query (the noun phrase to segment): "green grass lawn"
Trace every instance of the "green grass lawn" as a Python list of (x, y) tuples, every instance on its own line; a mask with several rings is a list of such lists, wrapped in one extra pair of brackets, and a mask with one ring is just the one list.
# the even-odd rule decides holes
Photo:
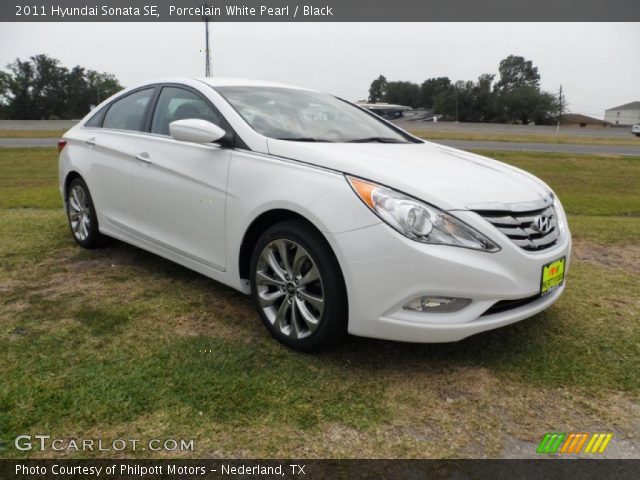
[[(513, 456), (512, 444), (524, 444), (531, 454), (546, 431), (613, 431), (615, 442), (640, 447), (640, 375), (640, 158), (597, 157), (539, 153), (491, 152), (492, 156), (531, 171), (548, 182), (565, 202), (576, 247), (566, 293), (555, 306), (531, 319), (453, 344), (417, 345), (353, 338), (336, 350), (312, 356), (293, 352), (273, 341), (259, 322), (248, 297), (153, 255), (115, 241), (108, 248), (88, 252), (76, 247), (68, 231), (57, 187), (57, 169), (55, 149), (0, 149), (0, 448), (0, 457), (26, 456), (12, 447), (15, 435), (45, 433), (62, 438), (195, 438), (196, 451), (180, 455), (198, 457), (446, 457)], [(95, 451), (83, 456), (113, 456)], [(125, 455), (150, 456), (148, 451)]]

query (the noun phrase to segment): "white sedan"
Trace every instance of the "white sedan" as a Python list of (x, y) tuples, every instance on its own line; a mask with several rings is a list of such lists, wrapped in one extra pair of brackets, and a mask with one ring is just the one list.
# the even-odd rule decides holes
[(411, 342), (451, 342), (532, 316), (553, 304), (564, 291), (571, 241), (564, 211), (557, 197), (545, 183), (526, 172), (488, 158), (423, 141), (350, 102), (313, 90), (265, 82), (241, 80), (175, 78), (158, 80), (131, 87), (104, 101), (59, 141), (59, 180), (71, 231), (78, 244), (90, 249), (104, 244), (105, 237), (113, 237), (167, 258), (252, 296), (260, 317), (272, 335), (289, 347), (312, 351), (335, 343), (347, 334)]

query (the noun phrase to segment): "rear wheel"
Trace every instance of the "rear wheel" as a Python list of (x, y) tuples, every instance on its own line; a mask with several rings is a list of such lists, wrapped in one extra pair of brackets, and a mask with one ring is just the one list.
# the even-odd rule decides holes
[(85, 248), (96, 248), (105, 244), (105, 237), (99, 232), (97, 216), (89, 190), (84, 180), (80, 177), (76, 177), (70, 183), (67, 190), (66, 205), (69, 224), (72, 234), (76, 242), (81, 246)]
[(348, 313), (346, 291), (340, 268), (331, 248), (323, 237), (303, 221), (286, 221), (269, 228), (259, 239), (254, 249), (251, 262), (251, 285), (254, 301), (263, 322), (274, 337), (291, 348), (306, 351), (318, 350), (338, 343), (346, 334)]

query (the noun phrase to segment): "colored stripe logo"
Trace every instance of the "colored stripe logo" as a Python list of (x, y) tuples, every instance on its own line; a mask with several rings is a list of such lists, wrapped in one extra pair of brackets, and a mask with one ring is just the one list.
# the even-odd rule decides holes
[(582, 453), (603, 454), (613, 436), (611, 433), (566, 433), (552, 432), (545, 435), (538, 446), (536, 453), (543, 454), (577, 454)]

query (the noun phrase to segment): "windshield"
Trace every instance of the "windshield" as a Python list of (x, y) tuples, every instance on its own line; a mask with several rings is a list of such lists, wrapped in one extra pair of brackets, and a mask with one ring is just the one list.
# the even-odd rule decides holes
[(412, 140), (391, 128), (371, 115), (348, 103), (332, 96), (318, 92), (276, 87), (235, 87), (217, 87), (216, 89), (235, 109), (252, 128), (261, 134), (272, 138), (295, 141), (410, 143)]

